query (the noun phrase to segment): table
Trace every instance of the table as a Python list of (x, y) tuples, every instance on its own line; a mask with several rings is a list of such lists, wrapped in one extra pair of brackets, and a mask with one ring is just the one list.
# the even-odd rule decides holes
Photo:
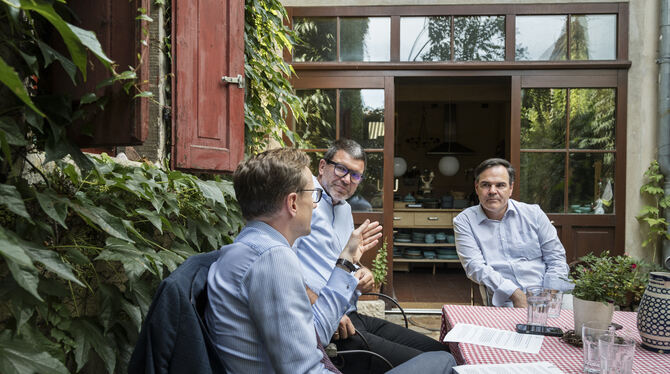
[[(477, 364), (522, 363), (542, 361), (552, 362), (566, 374), (583, 373), (583, 351), (564, 342), (557, 337), (546, 336), (539, 354), (532, 354), (464, 343), (449, 343), (450, 349), (458, 364)], [(442, 325), (440, 337), (440, 342), (449, 330), (458, 323), (467, 323), (476, 325), (514, 331), (517, 323), (526, 323), (526, 309), (462, 305), (444, 305), (442, 311)], [(633, 365), (633, 373), (648, 374), (670, 374), (670, 354), (663, 354), (652, 352), (640, 347), (641, 341), (636, 326), (637, 313), (614, 311), (613, 322), (623, 325), (618, 334), (633, 338), (637, 343)], [(548, 319), (548, 325), (561, 327), (565, 331), (569, 330), (574, 328), (573, 314), (571, 310), (562, 310), (560, 317)]]

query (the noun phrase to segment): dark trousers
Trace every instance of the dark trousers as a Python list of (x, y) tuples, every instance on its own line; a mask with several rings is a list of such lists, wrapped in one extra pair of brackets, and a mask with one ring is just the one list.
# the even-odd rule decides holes
[[(347, 339), (335, 341), (339, 350), (370, 350), (383, 356), (395, 367), (415, 357), (424, 352), (435, 351), (448, 351), (448, 346), (420, 333), (382, 319), (361, 315), (356, 312), (352, 312), (348, 316), (356, 329), (357, 334)], [(346, 355), (342, 372), (346, 374), (373, 373), (381, 373), (387, 370), (387, 365), (377, 359), (372, 359), (370, 355), (360, 354)], [(363, 335), (369, 347), (365, 343), (358, 334)], [(371, 372), (370, 368), (378, 369)]]

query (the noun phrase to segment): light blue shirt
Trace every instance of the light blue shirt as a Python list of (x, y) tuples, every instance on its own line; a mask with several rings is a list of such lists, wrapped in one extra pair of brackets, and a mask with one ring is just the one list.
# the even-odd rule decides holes
[(557, 236), (556, 230), (539, 206), (515, 201), (510, 198), (507, 210), (500, 221), (489, 219), (479, 205), (468, 208), (453, 219), (457, 253), (469, 279), (486, 286), (493, 294), (492, 303), (496, 306), (511, 306), (510, 296), (518, 288), (524, 291), (528, 286), (540, 285), (565, 291), (571, 289), (571, 285), (567, 282), (569, 269), (566, 260), (565, 250)]
[[(350, 205), (344, 200), (333, 206), (333, 200), (328, 194), (324, 192), (321, 200), (313, 211), (311, 223), (311, 233), (296, 240), (294, 244), (303, 272), (307, 286), (314, 292), (320, 295), (325, 287), (328, 279), (334, 268), (336, 262), (349, 239), (354, 228), (353, 218)], [(325, 347), (329, 341), (332, 334), (337, 326), (328, 334), (324, 331), (317, 330)], [(347, 312), (354, 311), (360, 291), (356, 291), (350, 302), (352, 306)], [(322, 188), (316, 177), (313, 177), (315, 188)]]
[(315, 305), (311, 306), (305, 290), (301, 269), (295, 253), (283, 235), (270, 226), (260, 221), (252, 221), (245, 226), (232, 244), (222, 247), (220, 258), (209, 268), (207, 289), (209, 298), (205, 313), (205, 320), (228, 373), (330, 373), (320, 361), (324, 356), (318, 348), (315, 327), (324, 331), (323, 325), (336, 326), (344, 312), (350, 307), (349, 303), (358, 282), (354, 276), (339, 268), (334, 270)]

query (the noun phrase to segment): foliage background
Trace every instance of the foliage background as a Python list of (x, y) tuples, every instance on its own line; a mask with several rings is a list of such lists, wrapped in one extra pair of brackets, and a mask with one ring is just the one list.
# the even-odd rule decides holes
[[(93, 33), (68, 22), (72, 14), (65, 0), (0, 0), (0, 149), (0, 296), (6, 301), (0, 304), (0, 372), (5, 373), (123, 373), (157, 285), (189, 255), (212, 250), (230, 242), (243, 223), (229, 180), (206, 175), (205, 179), (168, 169), (166, 165), (120, 164), (107, 157), (93, 158), (85, 154), (67, 137), (67, 130), (77, 120), (105, 109), (106, 98), (92, 92), (79, 97), (56, 93), (42, 79), (52, 64), (60, 64), (75, 86), (84, 81), (91, 58), (98, 58), (113, 77), (97, 85), (122, 84), (128, 94), (140, 99), (151, 97), (150, 93), (137, 91), (137, 75), (133, 66), (121, 72), (105, 54)], [(302, 111), (287, 78), (293, 71), (276, 52), (291, 46), (293, 36), (283, 24), (285, 10), (277, 0), (247, 0), (245, 19), (245, 72), (248, 85), (245, 104), (248, 152), (258, 152), (269, 136), (283, 140), (273, 129), (288, 130), (284, 119), (289, 110), (299, 119)], [(137, 20), (152, 21), (145, 9), (139, 9)], [(162, 47), (169, 56), (171, 41), (167, 37)], [(170, 6), (167, 0), (154, 0), (155, 5)]]

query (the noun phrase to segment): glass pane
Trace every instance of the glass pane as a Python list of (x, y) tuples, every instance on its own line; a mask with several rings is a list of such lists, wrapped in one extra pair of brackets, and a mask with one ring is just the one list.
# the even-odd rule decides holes
[(616, 15), (577, 15), (571, 17), (571, 47), (570, 51), (572, 60), (614, 60), (616, 57)]
[(378, 211), (382, 210), (383, 206), (382, 188), (383, 184), (383, 153), (379, 152), (367, 152), (367, 166), (364, 174), (364, 178), (358, 187), (355, 193), (348, 201), (352, 207), (352, 211)]
[(616, 105), (614, 88), (602, 88), (598, 89), (570, 89), (570, 147), (581, 149), (615, 149), (615, 109)]
[(532, 204), (539, 204), (542, 209), (545, 213), (562, 213), (564, 209), (564, 193), (565, 157), (564, 153), (528, 153), (522, 152), (520, 162), (520, 201)]
[(294, 48), (293, 59), (294, 62), (331, 61), (336, 61), (336, 39), (337, 21), (335, 17), (310, 17), (308, 18), (298, 17), (293, 18), (293, 28), (303, 43), (296, 43)]
[(567, 16), (551, 15), (553, 16), (516, 16), (516, 60), (542, 60), (546, 61), (561, 60), (567, 60), (567, 37), (566, 32)]
[(469, 16), (467, 17), (454, 17), (454, 50), (455, 60), (462, 61), (500, 61), (504, 60), (505, 50), (505, 16)]
[(336, 99), (336, 89), (317, 89), (315, 90), (297, 90), (296, 93), (303, 103), (304, 109), (307, 115), (307, 120), (304, 122), (301, 121), (296, 123), (295, 131), (302, 140), (301, 148), (327, 148), (331, 142), (336, 138), (336, 115), (335, 111)]
[(400, 61), (446, 61), (450, 60), (450, 17), (400, 17)]
[(522, 89), (521, 124), (521, 149), (556, 149), (565, 147), (566, 115), (566, 89), (557, 89), (539, 88), (537, 89)]
[[(568, 196), (569, 212), (574, 213), (587, 213), (591, 214), (614, 213), (614, 178), (615, 158), (613, 153), (574, 153), (570, 155), (570, 169), (568, 187)], [(603, 207), (601, 211), (599, 207)]]
[(353, 139), (360, 143), (364, 148), (383, 148), (384, 144), (384, 89), (341, 89), (340, 94), (340, 137)]
[(341, 35), (340, 46), (340, 61), (390, 61), (390, 17), (380, 17), (358, 18), (348, 17), (340, 19), (340, 30)]

